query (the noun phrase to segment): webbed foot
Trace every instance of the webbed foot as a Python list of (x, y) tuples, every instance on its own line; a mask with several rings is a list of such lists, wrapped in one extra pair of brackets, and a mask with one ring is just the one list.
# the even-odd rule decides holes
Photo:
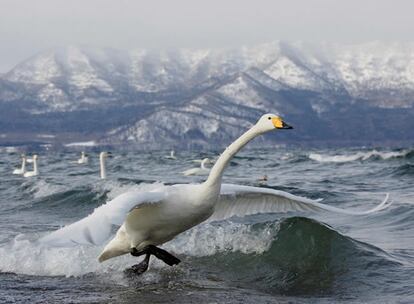
[(164, 250), (153, 245), (147, 245), (143, 250), (139, 251), (135, 248), (132, 248), (130, 254), (137, 257), (144, 254), (149, 255), (153, 255), (164, 262), (170, 266), (176, 265), (180, 263), (181, 261), (176, 257), (171, 254), (165, 250)]
[(147, 271), (148, 269), (150, 257), (150, 255), (151, 254), (147, 253), (143, 261), (128, 268), (123, 272), (127, 274), (128, 275), (140, 275)]

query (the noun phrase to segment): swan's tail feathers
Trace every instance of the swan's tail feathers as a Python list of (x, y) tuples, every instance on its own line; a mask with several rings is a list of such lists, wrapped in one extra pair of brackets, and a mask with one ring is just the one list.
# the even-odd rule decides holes
[(107, 244), (102, 252), (98, 258), (98, 261), (101, 262), (114, 257), (126, 254), (131, 252), (131, 243), (129, 238), (127, 234), (126, 233), (124, 225), (123, 224), (117, 232), (114, 238)]
[(111, 258), (130, 253), (130, 248), (121, 248), (111, 247), (113, 248), (108, 248), (107, 249), (108, 245), (99, 256), (98, 259), (99, 262), (102, 262)]
[(116, 254), (118, 253), (110, 250), (107, 251), (103, 251), (100, 255), (99, 254), (98, 261), (101, 263), (113, 257), (119, 256), (121, 254)]

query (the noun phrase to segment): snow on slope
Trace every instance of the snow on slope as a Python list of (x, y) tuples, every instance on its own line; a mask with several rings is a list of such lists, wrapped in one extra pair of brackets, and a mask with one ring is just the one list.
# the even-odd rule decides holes
[[(256, 92), (243, 83), (249, 75), (262, 85), (275, 92), (285, 90), (303, 90), (321, 93), (349, 95), (354, 98), (362, 98), (382, 107), (411, 107), (414, 102), (414, 43), (400, 43), (388, 44), (377, 42), (358, 45), (319, 44), (275, 42), (251, 47), (245, 47), (230, 49), (181, 49), (168, 51), (140, 50), (125, 51), (113, 49), (99, 49), (71, 46), (47, 51), (33, 57), (18, 65), (2, 78), (7, 81), (23, 85), (15, 98), (24, 98), (34, 100), (40, 105), (38, 112), (70, 111), (80, 109), (92, 109), (125, 102), (145, 102), (149, 99), (139, 100), (140, 93), (151, 94), (162, 92), (192, 92), (195, 87), (210, 82), (221, 88), (216, 94), (233, 95), (235, 104), (257, 107), (263, 106), (263, 98), (259, 98)], [(227, 81), (245, 72), (246, 77), (226, 86)], [(36, 85), (26, 92), (25, 87)], [(13, 94), (6, 95), (13, 99)], [(164, 99), (162, 104), (169, 101)]]

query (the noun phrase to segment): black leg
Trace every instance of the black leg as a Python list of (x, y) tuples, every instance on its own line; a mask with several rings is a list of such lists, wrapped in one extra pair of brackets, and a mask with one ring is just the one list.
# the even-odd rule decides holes
[(153, 245), (150, 245), (146, 247), (147, 253), (148, 251), (151, 255), (152, 254), (170, 266), (172, 266), (180, 263), (181, 261), (177, 258), (168, 252), (164, 250)]
[(148, 251), (146, 246), (142, 251), (138, 251), (135, 247), (133, 248), (131, 248), (131, 250), (130, 254), (136, 257), (138, 257), (142, 255), (147, 253)]
[(178, 264), (181, 262), (180, 260), (168, 252), (164, 250), (153, 245), (147, 245), (143, 250), (139, 251), (135, 248), (132, 248), (130, 254), (137, 257), (146, 254), (151, 254), (155, 256), (159, 259), (163, 261), (167, 264), (171, 266)]

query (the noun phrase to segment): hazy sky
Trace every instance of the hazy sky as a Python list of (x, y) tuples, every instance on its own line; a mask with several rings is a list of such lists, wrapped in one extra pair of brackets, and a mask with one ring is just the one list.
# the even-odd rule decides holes
[(408, 0), (229, 0), (150, 0), (144, 1), (110, 0), (0, 0), (0, 72), (6, 72), (20, 61), (38, 52), (52, 47), (73, 44), (113, 47), (125, 49), (137, 48), (220, 47), (246, 45), (277, 40), (291, 40), (349, 42), (360, 42), (376, 40), (409, 41), (414, 40), (414, 1)]

